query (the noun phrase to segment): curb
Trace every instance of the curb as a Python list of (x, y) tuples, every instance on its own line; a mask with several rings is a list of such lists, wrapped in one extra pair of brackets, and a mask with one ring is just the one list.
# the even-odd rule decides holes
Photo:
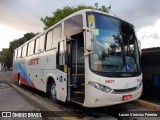
[[(7, 83), (21, 95), (31, 104), (34, 106), (35, 106), (41, 109), (40, 111), (59, 111), (57, 112), (62, 111), (64, 111), (61, 115), (61, 117), (58, 113), (54, 112), (56, 113), (53, 113), (54, 117), (55, 120), (55, 118), (64, 120), (68, 119), (67, 120), (71, 119), (74, 120), (78, 120), (78, 118), (76, 117), (71, 117), (76, 115), (72, 114), (71, 114), (66, 111), (65, 113), (65, 111), (55, 106), (51, 103), (39, 98), (35, 95), (31, 93), (27, 92), (19, 87), (20, 86), (15, 85), (11, 83)], [(50, 118), (54, 118), (52, 117), (44, 117), (47, 118), (50, 120)], [(66, 116), (70, 116), (68, 117), (62, 117), (63, 115)]]
[(158, 111), (160, 112), (160, 105), (158, 105), (154, 103), (148, 102), (143, 100), (137, 99), (136, 101), (135, 99), (135, 103), (143, 107), (145, 107), (153, 110)]

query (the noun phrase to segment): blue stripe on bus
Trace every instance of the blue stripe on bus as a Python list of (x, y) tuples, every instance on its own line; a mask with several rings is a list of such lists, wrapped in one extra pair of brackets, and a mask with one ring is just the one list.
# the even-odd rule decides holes
[(16, 62), (16, 70), (19, 71), (20, 71), (20, 75), (23, 76), (23, 77), (27, 83), (30, 83), (28, 84), (32, 86), (32, 83), (25, 70), (19, 62)]

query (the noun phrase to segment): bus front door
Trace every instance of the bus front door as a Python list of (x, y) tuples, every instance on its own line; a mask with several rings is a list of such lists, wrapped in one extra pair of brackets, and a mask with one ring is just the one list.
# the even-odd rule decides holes
[(85, 79), (84, 62), (84, 44), (83, 40), (77, 39), (72, 40), (74, 39), (70, 40), (66, 40), (68, 41), (67, 47), (68, 51), (67, 49), (68, 67), (68, 93), (70, 97), (69, 100), (74, 102), (82, 104), (84, 101), (84, 90), (85, 86), (84, 88)]

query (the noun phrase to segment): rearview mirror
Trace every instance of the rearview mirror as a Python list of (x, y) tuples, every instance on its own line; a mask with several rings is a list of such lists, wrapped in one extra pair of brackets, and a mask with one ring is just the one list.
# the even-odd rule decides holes
[(88, 31), (86, 31), (85, 34), (85, 49), (88, 51), (92, 51), (93, 47), (93, 36), (92, 32)]

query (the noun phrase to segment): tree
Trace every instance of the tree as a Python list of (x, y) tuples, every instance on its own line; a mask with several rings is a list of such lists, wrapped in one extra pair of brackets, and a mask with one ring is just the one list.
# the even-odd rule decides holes
[(9, 68), (10, 66), (8, 63), (10, 62), (9, 49), (7, 48), (3, 48), (1, 52), (1, 56), (0, 57), (1, 63), (5, 63), (3, 64)]
[(0, 53), (0, 62), (3, 63), (5, 63), (3, 64), (9, 68), (12, 66), (13, 56), (14, 50), (20, 46), (24, 43), (31, 39), (32, 38), (39, 33), (36, 34), (32, 33), (25, 33), (23, 37), (12, 41), (13, 42), (10, 42), (9, 48), (5, 48), (4, 50), (4, 47)]
[(9, 52), (10, 60), (8, 64), (10, 65), (8, 66), (12, 66), (13, 56), (14, 50), (26, 42), (31, 39), (39, 33), (36, 33), (36, 34), (31, 32), (29, 33), (24, 34), (24, 36), (23, 37), (18, 39), (11, 42), (10, 41)]
[(82, 5), (78, 5), (77, 7), (72, 7), (66, 6), (62, 8), (64, 9), (57, 9), (54, 13), (53, 11), (53, 16), (50, 17), (46, 16), (45, 18), (41, 18), (41, 20), (44, 24), (45, 25), (44, 30), (48, 29), (48, 28), (62, 20), (64, 18), (77, 11), (85, 9), (93, 9), (105, 12), (107, 12), (111, 9), (111, 5), (108, 7), (107, 7), (104, 5), (99, 8), (98, 3), (95, 3), (95, 7)]

